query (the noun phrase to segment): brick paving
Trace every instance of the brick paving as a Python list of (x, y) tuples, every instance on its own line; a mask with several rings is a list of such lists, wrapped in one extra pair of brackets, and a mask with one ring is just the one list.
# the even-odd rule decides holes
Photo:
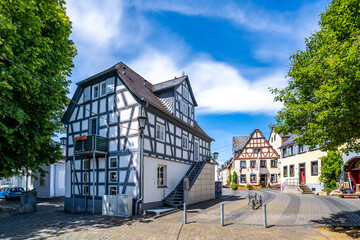
[[(266, 229), (262, 227), (262, 208), (251, 210), (247, 198), (248, 191), (234, 191), (224, 189), (224, 199), (218, 199), (194, 205), (188, 207), (188, 224), (183, 224), (183, 212), (179, 211), (159, 218), (155, 218), (148, 216), (142, 217), (124, 218), (80, 213), (74, 214), (63, 212), (63, 198), (38, 202), (38, 213), (19, 214), (17, 208), (20, 202), (0, 200), (0, 209), (8, 215), (0, 215), (0, 239), (144, 239), (277, 239), (332, 239), (313, 227), (322, 225), (351, 226), (360, 226), (360, 200), (354, 199), (340, 199), (332, 197), (311, 195), (297, 195), (268, 190), (258, 191), (250, 191), (262, 196), (267, 205), (268, 223), (270, 227)], [(220, 227), (220, 203), (224, 203), (225, 213), (225, 227)]]

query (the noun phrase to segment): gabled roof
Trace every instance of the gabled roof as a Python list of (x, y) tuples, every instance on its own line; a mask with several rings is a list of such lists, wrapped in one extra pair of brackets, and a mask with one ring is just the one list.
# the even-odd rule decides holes
[(186, 81), (189, 87), (189, 92), (195, 106), (198, 106), (193, 92), (190, 84), (189, 79), (187, 75), (177, 78), (176, 76), (174, 79), (169, 80), (153, 85), (152, 90), (155, 93), (162, 91), (163, 91), (174, 88), (178, 86), (184, 81)]
[(153, 92), (156, 92), (164, 90), (175, 87), (181, 84), (187, 77), (186, 75), (178, 78), (176, 77), (173, 79), (169, 80), (156, 84), (153, 85)]
[(236, 151), (241, 151), (245, 146), (248, 141), (249, 141), (250, 137), (251, 136), (236, 136), (234, 137), (233, 138), (233, 149), (234, 153)]
[[(102, 75), (115, 71), (120, 78), (128, 89), (138, 100), (149, 104), (159, 110), (165, 113), (177, 121), (181, 124), (193, 129), (211, 141), (215, 141), (206, 134), (195, 121), (194, 128), (190, 125), (183, 122), (172, 114), (154, 93), (154, 86), (133, 70), (123, 63), (119, 61), (119, 63), (104, 71), (82, 81), (76, 84), (79, 86), (73, 98), (74, 101), (77, 102), (83, 90), (83, 87), (88, 86), (91, 81)], [(70, 117), (71, 109), (74, 109), (75, 105), (72, 101), (69, 106), (62, 119), (63, 122), (66, 123)], [(179, 79), (181, 82), (185, 80), (189, 81), (187, 76), (185, 76)], [(171, 83), (166, 83), (173, 80), (171, 80), (165, 82), (168, 87)], [(155, 84), (159, 86), (155, 88), (159, 89), (160, 84)], [(189, 85), (191, 94), (192, 94), (190, 83)], [(122, 71), (125, 70), (125, 72)]]

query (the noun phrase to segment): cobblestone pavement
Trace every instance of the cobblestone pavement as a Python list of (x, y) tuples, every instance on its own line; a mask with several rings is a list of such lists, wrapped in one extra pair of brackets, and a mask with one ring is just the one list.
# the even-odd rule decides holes
[[(130, 219), (80, 213), (74, 214), (63, 212), (63, 199), (56, 199), (45, 201), (40, 201), (38, 205), (38, 212), (25, 214), (19, 214), (17, 208), (19, 201), (7, 201), (0, 200), (0, 209), (4, 212), (12, 213), (0, 218), (0, 239), (124, 239), (256, 239), (337, 239), (332, 236), (330, 237), (317, 230), (314, 226), (323, 225), (355, 225), (360, 226), (360, 200), (352, 199), (340, 199), (332, 197), (309, 195), (301, 195), (287, 194), (276, 191), (250, 191), (262, 195), (267, 205), (268, 223), (270, 227), (266, 229), (262, 227), (262, 209), (251, 210), (246, 198), (248, 191), (233, 191), (226, 189), (223, 200), (217, 199), (188, 207), (188, 224), (183, 224), (183, 212), (179, 211), (159, 218), (147, 217), (134, 217)], [(225, 204), (225, 226), (221, 227), (219, 223), (220, 202)]]

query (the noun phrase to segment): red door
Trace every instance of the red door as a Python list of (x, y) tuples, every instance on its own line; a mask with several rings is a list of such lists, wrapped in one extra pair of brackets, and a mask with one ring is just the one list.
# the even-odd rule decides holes
[(303, 167), (301, 170), (300, 168), (301, 179), (301, 183), (305, 183), (305, 170)]

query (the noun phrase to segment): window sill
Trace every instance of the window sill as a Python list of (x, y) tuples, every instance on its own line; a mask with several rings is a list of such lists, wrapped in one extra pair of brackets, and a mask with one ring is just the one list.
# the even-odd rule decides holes
[(163, 185), (165, 186), (157, 186), (157, 188), (167, 188), (167, 186)]

